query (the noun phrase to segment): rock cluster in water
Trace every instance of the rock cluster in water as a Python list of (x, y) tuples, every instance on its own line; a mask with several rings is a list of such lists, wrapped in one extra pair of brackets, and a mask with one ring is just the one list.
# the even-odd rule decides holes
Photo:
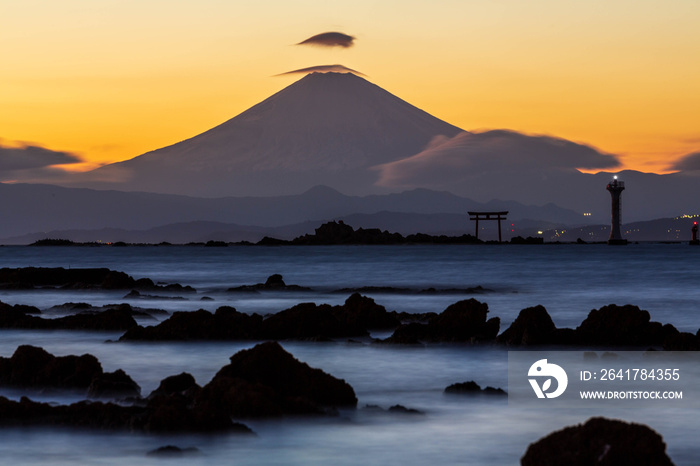
[(468, 381), (467, 382), (457, 383), (451, 385), (445, 388), (444, 393), (452, 395), (493, 395), (504, 396), (508, 394), (502, 389), (489, 386), (482, 389), (475, 381)]
[(79, 290), (92, 289), (115, 290), (137, 289), (146, 290), (156, 290), (172, 292), (195, 292), (192, 287), (177, 284), (163, 285), (158, 285), (148, 278), (135, 279), (123, 272), (115, 271), (105, 268), (79, 268), (75, 269), (55, 268), (23, 267), (25, 268), (0, 268), (0, 289), (24, 290), (29, 289), (50, 289)]
[(84, 401), (67, 405), (54, 406), (46, 403), (35, 402), (26, 397), (16, 402), (0, 396), (0, 425), (54, 425), (101, 429), (124, 429), (153, 432), (199, 432), (228, 431), (251, 432), (245, 425), (233, 422), (231, 418), (255, 418), (291, 415), (323, 415), (341, 407), (356, 408), (357, 400), (353, 388), (345, 382), (297, 360), (276, 342), (267, 342), (237, 353), (231, 357), (230, 363), (222, 368), (207, 385), (200, 387), (190, 374), (184, 373), (163, 379), (158, 388), (144, 399), (138, 397), (139, 387), (122, 371), (103, 373), (99, 362), (92, 355), (55, 357), (40, 348), (21, 346), (10, 359), (0, 359), (0, 385), (18, 387), (88, 388), (98, 394), (114, 396), (114, 388), (129, 385), (137, 392), (124, 391), (117, 393), (134, 397), (135, 402), (128, 406), (120, 404)]
[(9, 358), (0, 357), (0, 386), (42, 389), (48, 388), (84, 390), (89, 398), (140, 397), (140, 387), (127, 375), (121, 369), (111, 373), (104, 373), (102, 367), (95, 356), (88, 354), (77, 356), (72, 355), (57, 357), (38, 347), (27, 345), (22, 345), (17, 348), (13, 355)]
[(509, 328), (497, 337), (497, 342), (513, 346), (546, 345), (609, 346), (638, 347), (660, 346), (668, 350), (700, 350), (700, 339), (698, 335), (679, 331), (672, 325), (651, 321), (649, 312), (632, 305), (608, 305), (596, 310), (591, 310), (587, 317), (576, 329), (564, 328), (557, 328), (543, 305), (522, 310)]
[(87, 310), (78, 305), (74, 306), (64, 305), (65, 307), (78, 310), (78, 313), (57, 318), (45, 318), (39, 317), (42, 313), (38, 308), (24, 305), (10, 305), (0, 301), (0, 328), (5, 329), (68, 330), (112, 331), (116, 330), (123, 331), (138, 325), (133, 316), (141, 314), (127, 304), (106, 307), (101, 310), (95, 310), (90, 306)]
[(317, 340), (369, 336), (368, 329), (389, 329), (397, 327), (400, 323), (396, 317), (382, 306), (375, 303), (373, 299), (353, 293), (342, 306), (318, 305), (311, 303), (303, 303), (265, 318), (257, 314), (244, 314), (231, 307), (221, 307), (214, 313), (203, 310), (191, 312), (176, 312), (168, 319), (155, 326), (130, 328), (119, 341), (136, 340), (274, 340), (294, 339)]

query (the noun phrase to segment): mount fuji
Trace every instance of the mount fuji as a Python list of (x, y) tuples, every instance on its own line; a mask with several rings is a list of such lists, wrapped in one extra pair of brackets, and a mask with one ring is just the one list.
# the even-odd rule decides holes
[[(322, 184), (351, 197), (395, 193), (419, 188), (447, 192), (483, 203), (501, 199), (542, 206), (555, 201), (559, 207), (579, 212), (582, 223), (592, 221), (602, 222), (609, 217), (609, 197), (605, 187), (619, 166), (618, 158), (587, 145), (549, 136), (530, 135), (504, 130), (467, 132), (426, 113), (353, 73), (326, 72), (310, 74), (233, 118), (197, 136), (125, 161), (104, 166), (91, 172), (75, 175), (61, 186), (133, 192), (144, 192), (208, 198), (295, 196)], [(625, 196), (625, 222), (695, 213), (700, 192), (700, 171), (686, 170), (666, 176), (632, 171), (618, 172), (628, 186)], [(595, 176), (578, 170), (599, 171)], [(434, 212), (445, 212), (437, 204)]]
[(462, 131), (426, 113), (362, 78), (350, 73), (312, 73), (228, 121), (194, 137), (122, 162), (108, 165), (88, 173), (77, 185), (85, 187), (212, 197), (223, 196), (264, 196), (297, 194), (317, 185), (327, 185), (347, 194), (365, 194), (387, 192), (375, 184), (381, 174), (371, 167), (398, 161), (419, 153), (437, 136), (453, 137)]

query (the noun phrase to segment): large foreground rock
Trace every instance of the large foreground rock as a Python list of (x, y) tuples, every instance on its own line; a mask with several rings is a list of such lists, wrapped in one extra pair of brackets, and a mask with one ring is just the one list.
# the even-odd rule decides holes
[(356, 407), (357, 399), (351, 386), (345, 382), (295, 359), (276, 342), (269, 342), (256, 345), (253, 349), (241, 351), (232, 356), (230, 364), (222, 368), (195, 399), (195, 405), (207, 406), (209, 410), (225, 412), (236, 418), (247, 418), (310, 414), (322, 414), (330, 408), (347, 407)]
[(568, 427), (552, 433), (530, 445), (521, 460), (521, 466), (618, 466), (623, 465), (646, 466), (672, 466), (673, 464), (665, 452), (666, 446), (661, 436), (647, 426), (598, 417), (589, 419), (585, 424)]

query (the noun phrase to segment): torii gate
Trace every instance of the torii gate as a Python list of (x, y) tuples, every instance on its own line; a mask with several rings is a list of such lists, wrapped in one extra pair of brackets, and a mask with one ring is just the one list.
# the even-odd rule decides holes
[(498, 239), (499, 243), (502, 242), (501, 227), (501, 220), (506, 220), (506, 216), (508, 213), (508, 211), (496, 212), (473, 212), (471, 211), (467, 213), (470, 215), (470, 220), (476, 220), (475, 236), (478, 241), (479, 233), (479, 220), (498, 220)]

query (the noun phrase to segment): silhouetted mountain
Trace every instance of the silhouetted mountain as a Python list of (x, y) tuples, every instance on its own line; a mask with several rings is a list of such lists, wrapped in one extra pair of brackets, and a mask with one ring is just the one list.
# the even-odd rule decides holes
[[(590, 215), (586, 220), (604, 223), (609, 216), (610, 202), (605, 187), (612, 177), (612, 173), (582, 174), (577, 168), (613, 170), (619, 165), (616, 157), (586, 145), (548, 136), (534, 136), (503, 130), (475, 133), (465, 132), (426, 113), (362, 78), (351, 74), (314, 72), (221, 125), (187, 140), (75, 177), (74, 184), (99, 189), (112, 189), (203, 196), (275, 196), (302, 193), (318, 185), (325, 185), (351, 195), (383, 194), (421, 188), (448, 192), (480, 202), (488, 202), (494, 199), (514, 199), (523, 204), (543, 205), (550, 203)], [(634, 221), (697, 212), (700, 195), (700, 171), (663, 175), (626, 171), (620, 175), (629, 188), (623, 195), (623, 221)], [(309, 207), (297, 203), (289, 208), (306, 212), (322, 210), (339, 194), (326, 191), (326, 197), (298, 198), (302, 202), (315, 201), (317, 205)], [(334, 212), (327, 210), (322, 218), (333, 218)]]
[(360, 77), (349, 73), (312, 73), (230, 120), (206, 132), (176, 144), (147, 153), (130, 160), (105, 166), (85, 175), (81, 185), (98, 188), (205, 196), (278, 195), (299, 193), (319, 184), (326, 184), (349, 194), (366, 194), (379, 191), (375, 184), (378, 174), (370, 167), (408, 157), (419, 152), (437, 135), (452, 136), (459, 133), (459, 129), (432, 116)]
[[(231, 230), (241, 235), (245, 232), (252, 238), (259, 233), (270, 234), (266, 228), (310, 222), (317, 226), (319, 222), (341, 218), (355, 214), (374, 214), (373, 225), (356, 224), (358, 227), (393, 228), (391, 224), (381, 220), (383, 216), (405, 214), (451, 214), (463, 217), (465, 231), (471, 231), (467, 215), (468, 210), (510, 210), (509, 218), (515, 220), (527, 218), (558, 224), (580, 224), (585, 219), (577, 213), (550, 205), (540, 207), (523, 205), (513, 201), (482, 204), (444, 192), (417, 190), (399, 194), (364, 196), (346, 196), (326, 187), (317, 187), (299, 195), (274, 197), (220, 198), (213, 199), (146, 193), (64, 188), (44, 185), (0, 184), (0, 240), (37, 233), (30, 242), (47, 237), (56, 237), (61, 231), (72, 231), (76, 235), (64, 237), (78, 241), (103, 241), (158, 242), (162, 241), (181, 242), (209, 239), (231, 240)], [(436, 232), (429, 215), (412, 222), (418, 232), (441, 233), (443, 226)], [(148, 232), (148, 240), (130, 239), (115, 239), (124, 232), (115, 230), (143, 231), (161, 228), (165, 230)], [(98, 238), (87, 238), (77, 233), (83, 230), (102, 230)], [(309, 230), (293, 230), (295, 237)], [(398, 230), (409, 234), (416, 231)], [(243, 235), (234, 240), (248, 239)], [(211, 236), (218, 231), (225, 234)]]

